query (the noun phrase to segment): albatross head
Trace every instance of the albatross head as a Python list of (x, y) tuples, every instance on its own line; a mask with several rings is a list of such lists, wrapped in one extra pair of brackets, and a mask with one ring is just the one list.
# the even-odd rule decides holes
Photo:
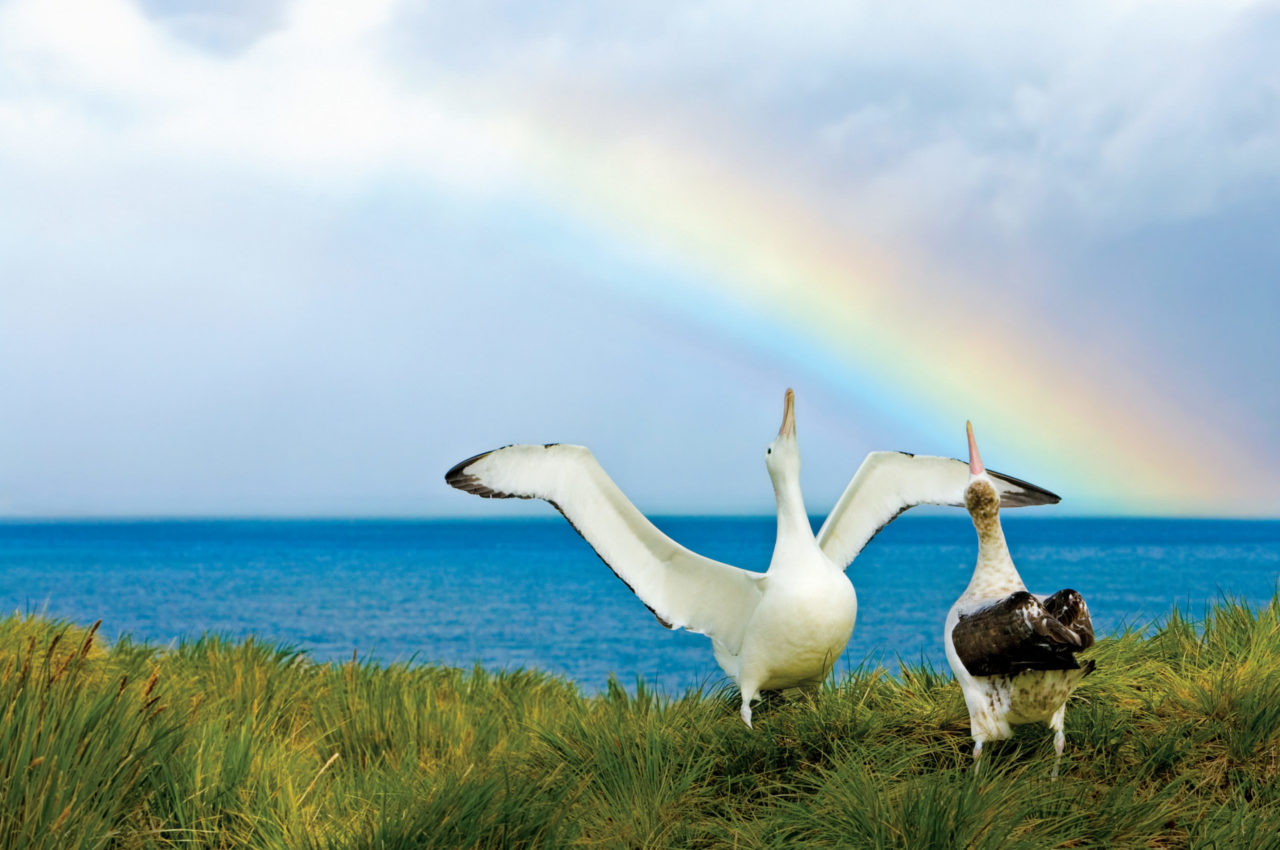
[(1000, 498), (982, 463), (971, 423), (966, 422), (969, 447), (970, 480), (965, 492), (965, 504), (980, 535), (999, 528), (999, 512)]
[(766, 465), (772, 478), (777, 481), (779, 476), (789, 473), (798, 474), (800, 461), (796, 435), (794, 405), (794, 393), (792, 389), (786, 389), (783, 420), (777, 436), (766, 450)]

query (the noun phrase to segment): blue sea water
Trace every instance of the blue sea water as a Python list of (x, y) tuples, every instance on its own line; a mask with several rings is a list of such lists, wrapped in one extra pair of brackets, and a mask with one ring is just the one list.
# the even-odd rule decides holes
[[(670, 693), (724, 682), (705, 637), (665, 630), (565, 522), (556, 517), (543, 520), (327, 521), (0, 521), (0, 612), (40, 613), (85, 624), (101, 618), (105, 634), (166, 645), (207, 632), (254, 637), (298, 647), (320, 661), (362, 658), (491, 668), (536, 668), (571, 677), (589, 692), (601, 689), (613, 673), (626, 685), (640, 677)], [(1072, 586), (1086, 595), (1099, 633), (1152, 624), (1177, 605), (1194, 617), (1224, 595), (1262, 605), (1273, 597), (1280, 574), (1280, 521), (1025, 518), (1014, 513), (1004, 519), (1011, 550), (1028, 587), (1041, 593)], [(849, 570), (860, 599), (855, 634), (837, 669), (924, 659), (945, 669), (940, 632), (948, 607), (969, 581), (977, 544), (967, 516), (901, 517), (872, 541)], [(656, 523), (685, 546), (721, 560), (762, 571), (769, 561), (774, 531), (773, 517), (669, 517)]]

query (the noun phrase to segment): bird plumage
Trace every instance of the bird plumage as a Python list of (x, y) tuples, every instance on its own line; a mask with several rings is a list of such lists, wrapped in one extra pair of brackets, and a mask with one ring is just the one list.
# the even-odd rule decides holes
[[(958, 613), (958, 620), (951, 633), (957, 656), (971, 676), (1009, 675), (1028, 670), (1069, 670), (1081, 668), (1074, 654), (1092, 644), (1092, 632), (1083, 598), (1075, 591), (1068, 588), (1042, 600), (1025, 590), (1020, 590), (977, 610)], [(1079, 619), (1063, 621), (1066, 616), (1062, 602), (1068, 598)]]
[[(782, 428), (765, 455), (777, 499), (778, 527), (773, 555), (766, 573), (741, 569), (691, 552), (657, 529), (623, 494), (586, 447), (569, 445), (515, 445), (477, 455), (456, 465), (444, 477), (451, 486), (487, 498), (539, 498), (551, 503), (667, 628), (685, 628), (709, 636), (718, 664), (742, 691), (742, 718), (750, 725), (750, 703), (762, 691), (818, 684), (824, 679), (847, 644), (856, 619), (857, 596), (843, 569), (881, 526), (915, 503), (961, 504), (966, 470), (960, 461), (887, 452), (869, 454), (815, 539), (805, 509), (799, 481), (800, 461), (794, 426), (794, 394), (787, 390)], [(1055, 494), (1003, 475), (996, 485), (1012, 505), (1057, 502)]]
[(538, 498), (550, 502), (588, 543), (611, 570), (638, 595), (664, 626), (711, 635), (733, 647), (740, 646), (744, 625), (737, 612), (753, 609), (762, 592), (759, 582), (765, 576), (707, 558), (685, 548), (660, 531), (627, 499), (585, 446), (550, 444), (546, 445), (515, 445), (478, 455), (458, 464), (446, 474), (446, 481), (453, 487), (487, 498)]
[[(964, 507), (964, 492), (969, 480), (968, 463), (957, 459), (892, 451), (874, 451), (866, 456), (819, 530), (817, 538), (824, 552), (838, 565), (846, 568), (871, 539), (890, 522), (909, 508), (920, 505)], [(1060, 499), (1056, 494), (1028, 482), (989, 469), (988, 474), (999, 495), (1001, 508), (1056, 504)]]
[(1095, 668), (1092, 661), (1079, 662), (1075, 655), (1093, 644), (1093, 630), (1085, 600), (1070, 588), (1045, 597), (1028, 592), (1011, 559), (999, 520), (1000, 501), (982, 464), (970, 425), (969, 429), (971, 480), (964, 497), (979, 539), (978, 557), (970, 584), (952, 607), (944, 627), (944, 640), (948, 660), (964, 694), (975, 741), (974, 758), (979, 758), (985, 741), (1008, 738), (1014, 725), (1046, 721), (1054, 731), (1057, 754), (1054, 770), (1056, 776), (1065, 740), (1063, 730), (1066, 701), (1081, 679)]

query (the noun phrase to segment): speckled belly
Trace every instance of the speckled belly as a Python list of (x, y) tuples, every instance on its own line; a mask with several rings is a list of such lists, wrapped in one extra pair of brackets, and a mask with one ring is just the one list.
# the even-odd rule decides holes
[(1069, 697), (1076, 684), (1075, 677), (1070, 676), (1068, 671), (1028, 671), (1012, 675), (984, 677), (981, 681), (986, 683), (987, 708), (996, 716), (1003, 716), (1006, 722), (1012, 725), (1036, 722), (1047, 722)]

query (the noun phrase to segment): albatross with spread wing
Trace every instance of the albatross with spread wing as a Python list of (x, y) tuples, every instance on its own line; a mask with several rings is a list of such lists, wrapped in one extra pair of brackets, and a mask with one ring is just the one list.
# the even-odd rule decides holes
[[(741, 690), (741, 718), (751, 726), (751, 702), (763, 691), (817, 685), (825, 678), (850, 639), (857, 612), (856, 593), (844, 570), (870, 538), (901, 512), (919, 503), (961, 505), (968, 472), (960, 460), (877, 451), (866, 458), (817, 536), (813, 534), (801, 495), (793, 391), (786, 390), (783, 424), (764, 457), (777, 499), (777, 537), (767, 573), (748, 571), (700, 556), (667, 537), (634, 507), (585, 447), (569, 445), (515, 445), (481, 454), (457, 464), (444, 477), (451, 486), (487, 498), (539, 498), (550, 502), (667, 628), (684, 628), (710, 637), (717, 662)], [(1007, 506), (1057, 503), (1057, 495), (1017, 479), (990, 472), (991, 484)]]

